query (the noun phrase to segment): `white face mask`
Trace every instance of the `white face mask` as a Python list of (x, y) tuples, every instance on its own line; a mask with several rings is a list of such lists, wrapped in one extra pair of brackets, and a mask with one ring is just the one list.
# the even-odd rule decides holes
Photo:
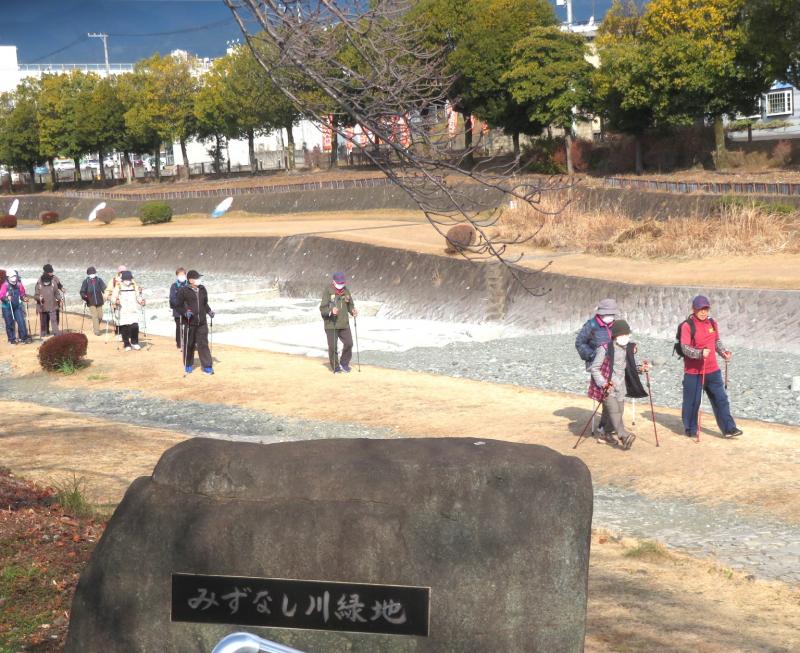
[(97, 275), (95, 274), (92, 274), (88, 275), (90, 279), (95, 279)]
[(132, 285), (133, 282), (129, 280), (126, 280), (122, 282), (123, 284), (124, 285), (128, 287)]
[(18, 280), (19, 279), (15, 276), (10, 276), (8, 279), (11, 284), (16, 284)]
[(178, 275), (177, 276), (177, 281), (181, 283), (187, 282), (186, 281), (187, 278), (185, 274), (180, 274)]
[(630, 335), (625, 335), (617, 337), (616, 341), (619, 345), (624, 347), (627, 346), (630, 340)]
[(608, 325), (612, 324), (615, 320), (615, 316), (611, 315), (603, 315), (605, 316), (600, 316), (603, 322)]

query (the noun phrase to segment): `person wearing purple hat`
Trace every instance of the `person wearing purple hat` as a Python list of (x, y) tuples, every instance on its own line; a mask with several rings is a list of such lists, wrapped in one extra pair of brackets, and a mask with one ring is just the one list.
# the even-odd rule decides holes
[(175, 309), (184, 317), (183, 328), (183, 361), (186, 374), (193, 371), (195, 348), (200, 359), (203, 373), (210, 375), (214, 374), (213, 361), (208, 342), (209, 328), (207, 318), (213, 319), (215, 314), (208, 304), (208, 291), (201, 282), (202, 275), (195, 270), (188, 270), (187, 277), (188, 285), (180, 288), (176, 296)]
[(708, 396), (718, 425), (724, 437), (729, 438), (742, 435), (731, 414), (729, 401), (716, 355), (718, 354), (726, 361), (731, 360), (731, 353), (722, 343), (717, 323), (709, 315), (711, 304), (707, 297), (699, 295), (692, 300), (692, 313), (679, 327), (677, 353), (684, 358), (684, 369), (682, 416), (685, 435), (696, 438), (699, 430), (699, 413), (703, 389)]
[[(324, 326), (327, 339), (329, 359), (331, 370), (335, 373), (343, 372), (347, 373), (351, 372), (350, 363), (352, 355), (353, 340), (349, 324), (349, 315), (356, 317), (358, 313), (351, 294), (347, 287), (344, 273), (336, 272), (332, 277), (331, 285), (326, 287), (323, 292), (319, 308), (324, 322)], [(338, 340), (342, 341), (342, 350), (340, 359), (338, 355)]]

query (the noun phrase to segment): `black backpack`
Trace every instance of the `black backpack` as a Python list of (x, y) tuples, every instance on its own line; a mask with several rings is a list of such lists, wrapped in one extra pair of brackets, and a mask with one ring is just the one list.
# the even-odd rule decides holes
[[(690, 319), (691, 316), (678, 325), (675, 338), (675, 343), (673, 348), (674, 354), (680, 358), (684, 358), (684, 354), (680, 343), (681, 331), (683, 324), (689, 324), (690, 335), (692, 346), (694, 346), (694, 343), (696, 328), (694, 321)], [(707, 319), (714, 329), (716, 329), (716, 324), (712, 317)]]

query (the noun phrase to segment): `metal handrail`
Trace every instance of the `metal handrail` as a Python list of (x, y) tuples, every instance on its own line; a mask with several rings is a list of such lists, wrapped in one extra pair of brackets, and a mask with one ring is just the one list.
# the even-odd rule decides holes
[(263, 639), (251, 634), (243, 632), (229, 634), (221, 640), (213, 649), (211, 653), (304, 653), (296, 649), (282, 645), (278, 643)]

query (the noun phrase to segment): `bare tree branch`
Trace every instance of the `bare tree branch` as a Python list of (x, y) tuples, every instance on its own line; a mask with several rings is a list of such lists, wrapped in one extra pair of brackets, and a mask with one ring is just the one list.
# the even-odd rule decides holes
[(486, 149), (482, 131), (470, 147), (456, 151), (446, 121), (440, 118), (455, 79), (447, 72), (446, 51), (427, 46), (422, 30), (409, 19), (410, 0), (224, 0), (238, 23), (252, 51), (277, 87), (290, 99), (300, 112), (334, 132), (338, 139), (348, 142), (413, 199), (439, 234), (444, 237), (450, 226), (467, 222), (476, 230), (476, 243), (460, 251), (467, 259), (495, 258), (506, 265), (511, 275), (530, 293), (543, 294), (524, 282), (517, 258), (507, 258), (508, 248), (532, 238), (500, 238), (490, 233), (509, 203), (526, 204), (546, 214), (559, 213), (564, 207), (546, 213), (539, 206), (543, 194), (572, 187), (560, 178), (536, 179), (524, 177), (519, 158), (473, 157)]

